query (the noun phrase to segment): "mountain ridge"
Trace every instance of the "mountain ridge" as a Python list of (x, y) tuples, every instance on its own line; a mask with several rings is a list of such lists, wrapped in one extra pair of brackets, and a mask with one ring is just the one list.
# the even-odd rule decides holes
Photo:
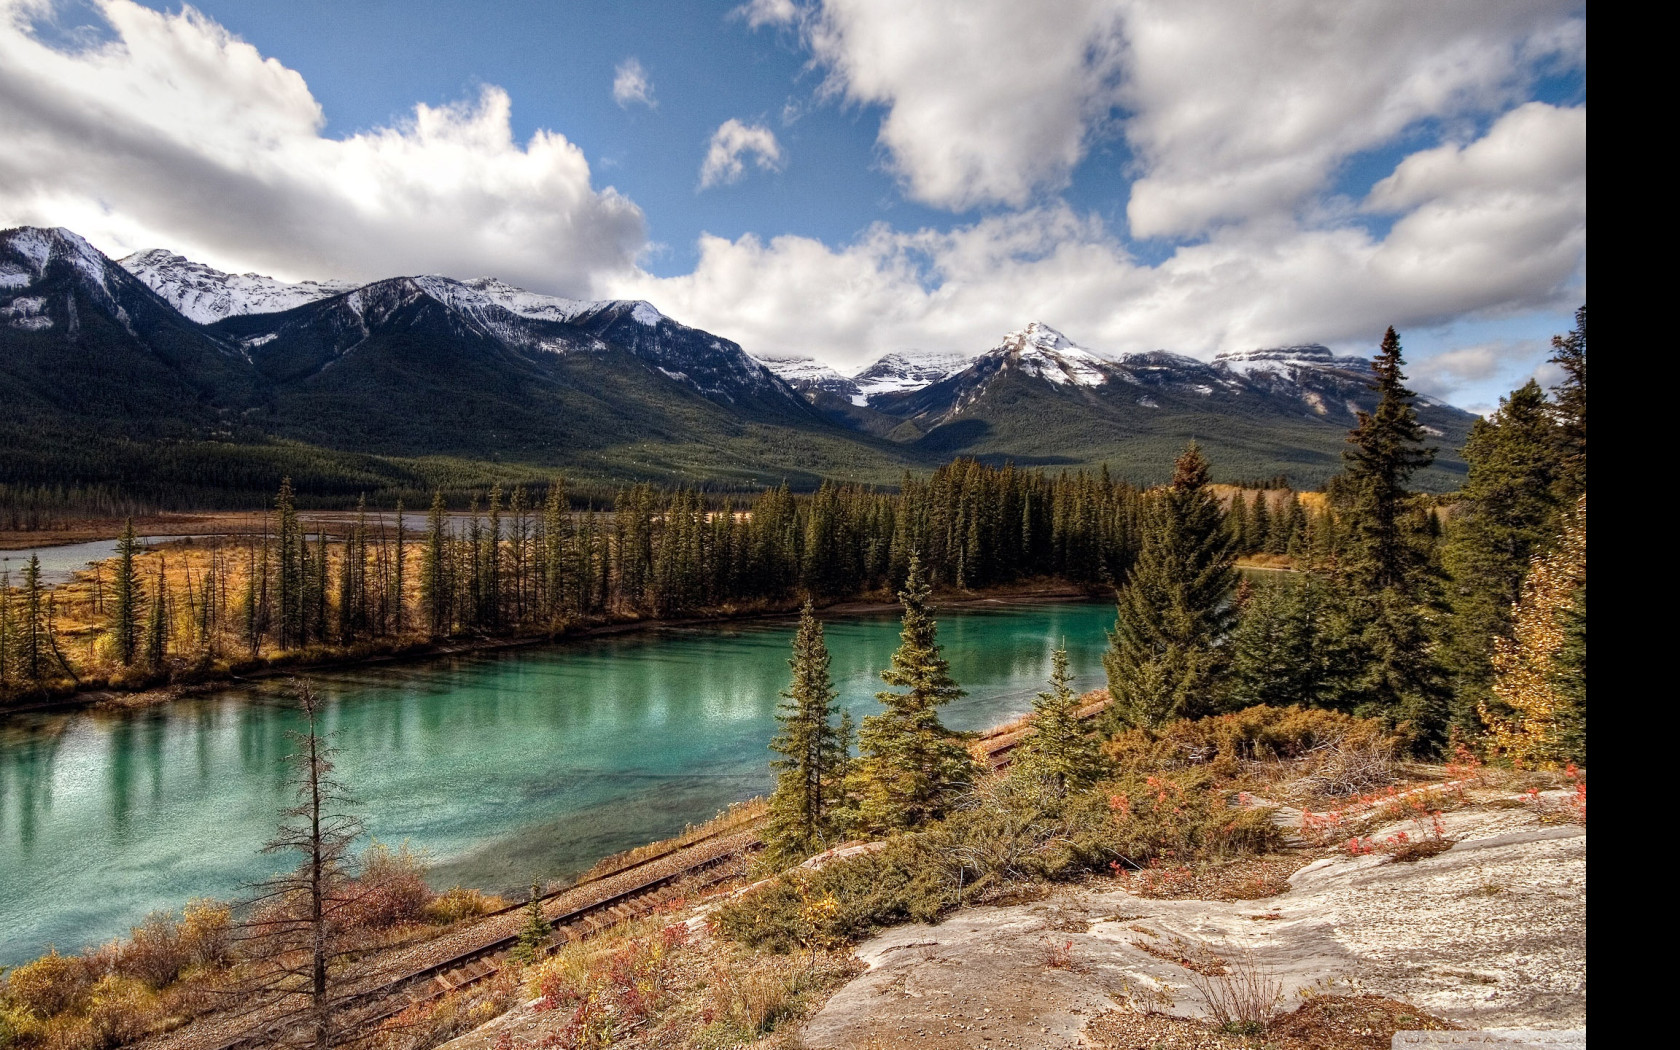
[[(529, 292), (492, 278), (394, 277), (357, 286), (226, 274), (159, 249), (110, 260), (70, 230), (25, 227), (0, 232), (0, 382), (17, 417), (8, 432), (22, 449), (58, 442), (0, 479), (121, 475), (93, 453), (111, 440), (236, 445), (258, 461), (291, 455), (275, 442), (320, 449), (326, 458), (376, 472), (405, 457), (444, 457), (586, 471), (608, 477), (757, 481), (833, 477), (887, 482), (958, 455), (1052, 467), (1111, 465), (1140, 481), (1160, 476), (1188, 436), (1203, 441), (1221, 471), (1247, 478), (1287, 472), (1312, 485), (1337, 470), (1347, 429), (1368, 396), (1368, 364), (1312, 344), (1224, 354), (1210, 363), (1162, 351), (1110, 356), (1084, 347), (1037, 320), (977, 355), (920, 351), (886, 353), (849, 376), (797, 354), (755, 358), (733, 341), (677, 322), (643, 300), (571, 300)], [(1455, 448), (1472, 416), (1420, 399), (1426, 425)], [(1426, 483), (1450, 488), (1457, 467), (1448, 455)]]

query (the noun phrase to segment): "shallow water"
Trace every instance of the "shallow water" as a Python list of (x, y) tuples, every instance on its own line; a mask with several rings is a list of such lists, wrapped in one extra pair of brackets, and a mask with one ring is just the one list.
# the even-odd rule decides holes
[[(572, 876), (605, 855), (676, 832), (770, 786), (768, 749), (778, 691), (787, 684), (792, 619), (637, 634), (310, 676), (328, 702), (323, 724), (338, 749), (338, 772), (372, 835), (392, 844), (406, 841), (431, 856), (434, 884), (513, 890), (538, 877)], [(272, 682), (135, 712), (13, 716), (0, 727), (0, 966), (37, 955), (50, 942), (67, 951), (120, 934), (154, 908), (178, 908), (194, 895), (230, 898), (283, 863), (259, 853), (288, 797), (282, 759), (300, 719), (286, 704), (284, 683)], [(958, 729), (983, 729), (1025, 711), (1048, 676), (1050, 648), (1065, 640), (1080, 689), (1098, 686), (1110, 604), (1067, 603), (942, 611), (939, 629), (957, 679), (970, 693), (946, 708), (946, 722)], [(898, 642), (895, 616), (838, 617), (827, 629), (841, 701), (859, 717), (877, 709), (878, 674)]]

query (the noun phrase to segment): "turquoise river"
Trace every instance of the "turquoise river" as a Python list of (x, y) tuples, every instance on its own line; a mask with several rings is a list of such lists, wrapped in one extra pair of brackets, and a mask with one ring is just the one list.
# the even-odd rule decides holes
[[(424, 851), (432, 863), (431, 882), (503, 890), (576, 874), (603, 856), (677, 832), (734, 802), (767, 792), (777, 692), (787, 684), (792, 618), (637, 633), (310, 676), (329, 704), (323, 724), (338, 749), (337, 769), (372, 837)], [(275, 679), (139, 711), (14, 714), (0, 721), (0, 966), (21, 962), (54, 945), (67, 952), (120, 934), (154, 909), (177, 909), (195, 895), (234, 899), (285, 862), (260, 852), (289, 798), (283, 762), (300, 719)], [(986, 728), (1027, 710), (1048, 675), (1051, 648), (1065, 641), (1080, 689), (1101, 684), (1101, 651), (1114, 611), (1107, 603), (995, 604), (941, 610), (940, 636), (966, 696), (946, 708), (946, 723), (964, 731)], [(860, 717), (875, 710), (879, 676), (897, 642), (897, 617), (885, 613), (838, 616), (827, 624), (834, 678), (845, 706)]]

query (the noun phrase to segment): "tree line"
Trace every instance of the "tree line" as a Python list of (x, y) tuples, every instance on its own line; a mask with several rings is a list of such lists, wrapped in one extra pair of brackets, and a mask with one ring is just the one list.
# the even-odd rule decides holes
[[(1432, 459), (1405, 377), (1399, 336), (1390, 327), (1371, 366), (1378, 403), (1349, 435), (1344, 472), (1330, 485), (1330, 508), (1315, 517), (1290, 498), (1275, 515), (1262, 494), (1246, 507), (1240, 491), (1227, 512), (1209, 486), (1209, 464), (1193, 441), (1178, 458), (1170, 485), (1140, 495), (1128, 509), (1128, 569), (1117, 590), (1117, 617), (1104, 658), (1108, 699), (1103, 730), (1144, 729), (1255, 706), (1325, 708), (1386, 722), (1422, 757), (1440, 755), (1455, 737), (1519, 763), (1552, 764), (1586, 760), (1586, 311), (1581, 308), (1574, 331), (1555, 339), (1553, 358), (1565, 376), (1550, 398), (1532, 379), (1474, 427), (1465, 452), (1470, 474), (1451, 525), (1444, 529), (1434, 507), (1406, 487), (1411, 475)], [(791, 861), (850, 836), (872, 837), (922, 827), (941, 819), (980, 773), (961, 736), (942, 725), (938, 708), (962, 694), (938, 645), (925, 572), (913, 552), (904, 589), (901, 643), (882, 675), (881, 711), (863, 719), (854, 756), (851, 719), (839, 711), (821, 624), (810, 602), (802, 612), (772, 748), (777, 776), (767, 837), (775, 854)], [(1016, 770), (1062, 791), (1089, 785), (1107, 772), (1070, 688), (1066, 652), (1056, 651), (1049, 689), (1038, 696)], [(1294, 553), (1298, 570), (1257, 587), (1239, 578), (1236, 552), (1257, 542)]]

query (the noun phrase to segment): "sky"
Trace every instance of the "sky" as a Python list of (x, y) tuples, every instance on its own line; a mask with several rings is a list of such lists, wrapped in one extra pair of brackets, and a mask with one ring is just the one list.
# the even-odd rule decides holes
[(126, 0), (0, 0), (0, 225), (64, 225), (113, 256), (159, 246), (226, 270), (298, 278), (369, 280), (401, 274), (490, 275), (545, 294), (647, 299), (673, 318), (734, 339), (752, 354), (808, 354), (850, 372), (882, 353), (911, 348), (978, 354), (1034, 319), (1101, 353), (1162, 349), (1198, 356), (1308, 341), (1367, 355), (1390, 324), (1401, 330), (1416, 388), (1480, 412), (1530, 376), (1554, 380), (1544, 359), (1586, 294), (1585, 6), (1549, 0), (1273, 0), (920, 0), (789, 0), (445, 3), (434, 0), (204, 0), (196, 5)]

